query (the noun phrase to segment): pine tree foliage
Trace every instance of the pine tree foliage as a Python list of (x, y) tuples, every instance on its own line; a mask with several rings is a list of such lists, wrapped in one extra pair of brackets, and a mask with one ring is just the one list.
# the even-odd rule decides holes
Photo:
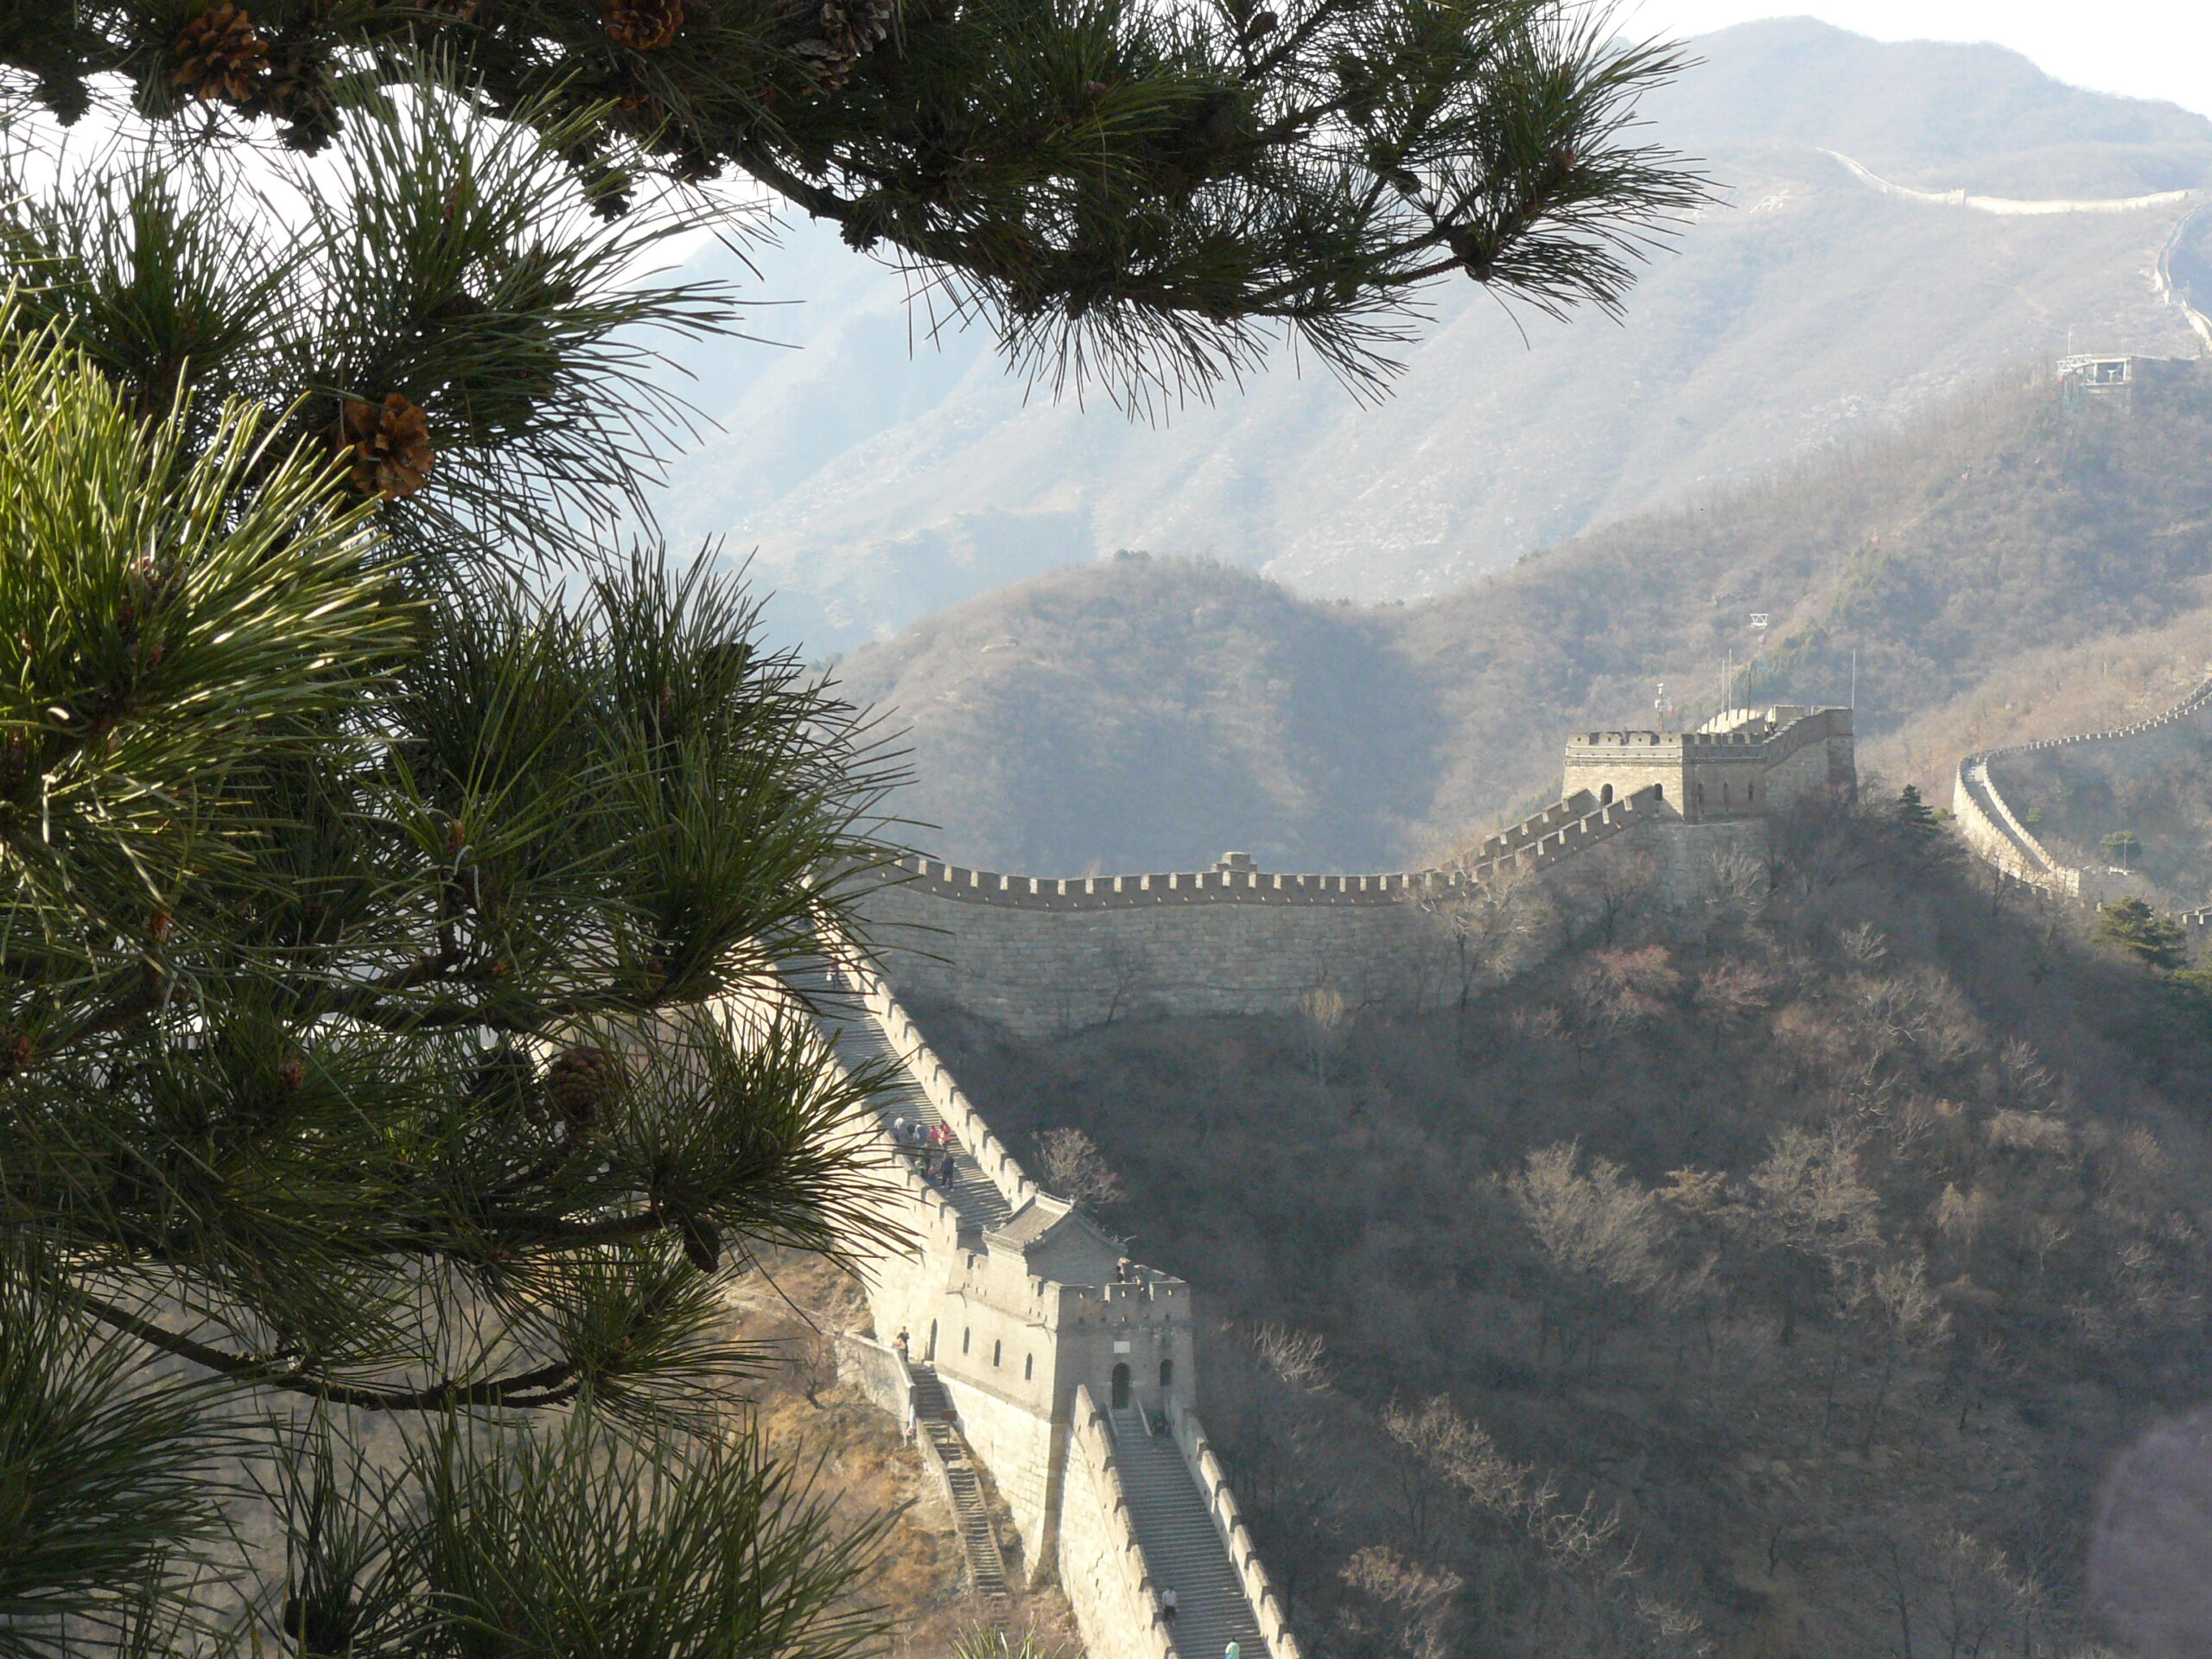
[(2188, 959), (2185, 936), (2182, 925), (2171, 917), (2162, 916), (2140, 897), (2131, 895), (2100, 907), (2094, 933), (2099, 940), (2155, 969), (2171, 970), (2184, 968)]
[[(881, 857), (874, 815), (891, 772), (862, 719), (761, 639), (752, 603), (712, 563), (604, 549), (685, 412), (656, 389), (649, 334), (728, 328), (731, 295), (629, 280), (682, 214), (629, 207), (645, 175), (746, 175), (918, 272), (952, 311), (990, 317), (1014, 357), (1148, 399), (1238, 373), (1283, 329), (1358, 385), (1381, 375), (1423, 283), (1457, 270), (1546, 308), (1618, 304), (1639, 257), (1703, 187), (1629, 130), (1635, 98), (1675, 65), (1550, 0), (1226, 0), (1171, 9), (1116, 0), (16, 0), (0, 5), (0, 98), (70, 120), (121, 87), (159, 140), (16, 168), (0, 218), (0, 1097), (1, 1654), (841, 1656), (877, 1628), (850, 1592), (871, 1542), (742, 1429), (736, 1390), (763, 1358), (723, 1335), (719, 1275), (769, 1244), (837, 1255), (890, 1241), (854, 1115), (879, 1079), (837, 1069), (793, 1004), (791, 969)], [(316, 162), (251, 184), (238, 149), (270, 131)]]
[[(725, 1337), (721, 1274), (765, 1245), (843, 1255), (887, 1236), (854, 1115), (875, 1080), (837, 1070), (790, 999), (786, 970), (879, 855), (869, 825), (885, 770), (856, 715), (760, 638), (753, 602), (709, 561), (595, 551), (587, 532), (621, 513), (655, 435), (628, 403), (645, 360), (618, 330), (709, 325), (696, 292), (617, 286), (637, 233), (606, 231), (530, 126), (487, 127), (416, 85), (348, 129), (346, 156), (295, 235), (260, 232), (219, 181), (124, 155), (7, 209), (15, 298), (0, 317), (0, 1492), (13, 1494), (0, 1587), (0, 1653), (246, 1651), (837, 1656), (873, 1629), (845, 1594), (870, 1542), (735, 1426), (740, 1389), (766, 1357)], [(283, 1501), (285, 1563), (233, 1536), (246, 1469), (328, 1469), (314, 1502)], [(368, 1456), (365, 1424), (401, 1423), (412, 1452)], [(284, 1425), (320, 1421), (327, 1458)]]
[[(55, 326), (123, 391), (134, 414), (162, 414), (188, 397), (187, 431), (195, 443), (232, 398), (258, 404), (290, 442), (311, 437), (344, 453), (355, 498), (413, 499), (413, 511), (385, 520), (385, 541), (417, 556), (452, 553), (456, 540), (505, 551), (562, 541), (578, 523), (602, 531), (645, 511), (639, 486), (670, 441), (688, 430), (688, 412), (654, 374), (653, 336), (702, 334), (727, 326), (736, 296), (715, 283), (624, 286), (618, 281), (688, 219), (679, 212), (643, 213), (613, 226), (594, 215), (559, 154), (590, 130), (588, 118), (531, 105), (515, 125), (474, 119), (434, 73), (397, 86), (359, 88), (348, 130), (317, 165), (282, 168), (261, 187), (243, 183), (236, 155), (204, 147), (153, 146), (61, 156), (56, 179), (41, 187), (21, 155), (0, 211), (0, 245), (20, 280), (19, 321)], [(415, 433), (411, 457), (393, 441), (403, 425)]]
[(954, 313), (988, 318), (1018, 362), (1103, 382), (1136, 397), (1208, 386), (1250, 365), (1279, 329), (1359, 385), (1383, 374), (1427, 283), (1458, 272), (1547, 310), (1619, 304), (1637, 261), (1703, 194), (1683, 159), (1638, 138), (1634, 102), (1680, 67), (1670, 49), (1620, 43), (1602, 15), (1557, 0), (1218, 0), (1175, 7), (1117, 0), (160, 0), (146, 4), (16, 0), (0, 16), (0, 57), (19, 95), (71, 120), (116, 76), (143, 112), (198, 131), (270, 130), (295, 147), (318, 149), (351, 120), (360, 75), (382, 76), (427, 50), (450, 55), (480, 106), (542, 125), (605, 208), (620, 212), (644, 175), (745, 177), (921, 274)]

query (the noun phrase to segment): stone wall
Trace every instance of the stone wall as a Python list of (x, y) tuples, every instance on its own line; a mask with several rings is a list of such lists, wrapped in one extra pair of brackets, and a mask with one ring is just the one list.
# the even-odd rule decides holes
[(1048, 1563), (1054, 1558), (1053, 1520), (1061, 1499), (1055, 1485), (1065, 1433), (1046, 1414), (970, 1381), (950, 1376), (940, 1367), (938, 1376), (959, 1416), (959, 1427), (979, 1462), (987, 1469), (1014, 1518), (1026, 1565)]
[[(1691, 904), (1710, 884), (1716, 859), (1765, 854), (1764, 817), (1687, 824), (1662, 802), (1646, 792), (1604, 804), (1581, 795), (1579, 816), (1566, 802), (1475, 850), (1481, 861), (1465, 870), (1325, 877), (1221, 871), (1060, 882), (926, 865), (912, 880), (870, 893), (863, 912), (902, 995), (952, 1002), (1030, 1037), (1054, 1035), (1119, 1019), (1291, 1013), (1311, 991), (1329, 986), (1356, 1006), (1442, 1007), (1459, 992), (1458, 948), (1444, 911), (1478, 882), (1522, 876), (1574, 881), (1578, 857), (1602, 842), (1648, 866), (1649, 879), (1667, 904)], [(1801, 765), (1825, 779), (1826, 750), (1814, 747)]]
[(1301, 1650), (1241, 1516), (1241, 1510), (1194, 1413), (1180, 1412), (1173, 1418), (1174, 1440), (1205, 1499), (1217, 1532), (1243, 1583), (1244, 1592), (1274, 1659), (1301, 1659)]
[(1656, 788), (1681, 815), (1692, 823), (1748, 818), (1787, 811), (1811, 795), (1850, 790), (1855, 784), (1852, 710), (1778, 705), (1764, 711), (1735, 710), (1724, 718), (1738, 722), (1725, 729), (1677, 733), (1630, 730), (1577, 733), (1566, 746), (1563, 786), (1567, 791), (1587, 791), (1607, 801), (1646, 788)]
[(2091, 898), (2104, 896), (2104, 872), (2065, 864), (2052, 855), (2005, 800), (1994, 769), (2007, 757), (2054, 749), (2120, 741), (2156, 733), (2212, 705), (2212, 677), (2159, 715), (2110, 730), (2033, 741), (1970, 753), (1961, 760), (1954, 779), (1953, 811), (1964, 839), (1977, 855), (2012, 877), (2071, 897)]
[(835, 1338), (840, 1382), (856, 1389), (873, 1404), (899, 1420), (903, 1431), (912, 1426), (912, 1379), (906, 1363), (892, 1346), (857, 1333), (842, 1332)]
[(1087, 1389), (1078, 1389), (1065, 1452), (1058, 1547), (1059, 1580), (1084, 1633), (1089, 1659), (1179, 1659), (1167, 1635), (1122, 1492), (1111, 1438), (1103, 1414)]

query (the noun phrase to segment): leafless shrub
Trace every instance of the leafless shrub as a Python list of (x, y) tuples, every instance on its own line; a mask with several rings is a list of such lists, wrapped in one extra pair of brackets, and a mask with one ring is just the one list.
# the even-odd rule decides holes
[(1326, 1084), (1330, 1065), (1339, 1051), (1353, 1012), (1345, 996), (1334, 987), (1325, 985), (1309, 990), (1300, 1001), (1300, 1011), (1309, 1064), (1317, 1081)]
[(1865, 968), (1870, 968), (1889, 955), (1889, 946), (1884, 935), (1870, 924), (1862, 922), (1845, 931), (1840, 938), (1840, 947), (1846, 959)]
[(1453, 1602), (1464, 1581), (1448, 1569), (1427, 1567), (1386, 1547), (1372, 1546), (1354, 1553), (1341, 1573), (1342, 1580), (1354, 1593), (1362, 1611), (1350, 1621), (1355, 1633), (1380, 1637), (1389, 1652), (1412, 1659), (1446, 1659), (1453, 1650), (1446, 1629)]
[(1993, 1147), (2061, 1156), (2073, 1150), (2074, 1133), (2063, 1119), (2049, 1114), (2005, 1109), (1995, 1113), (1987, 1123), (1986, 1135)]
[(1262, 1325), (1254, 1334), (1254, 1347), (1262, 1361), (1284, 1385), (1306, 1393), (1317, 1393), (1327, 1388), (1330, 1381), (1324, 1362), (1325, 1341), (1320, 1333), (1297, 1330), (1277, 1322)]
[(1063, 1127), (1042, 1130), (1036, 1135), (1039, 1172), (1047, 1190), (1084, 1209), (1101, 1212), (1119, 1205), (1127, 1197), (1121, 1180), (1091, 1137), (1079, 1128)]

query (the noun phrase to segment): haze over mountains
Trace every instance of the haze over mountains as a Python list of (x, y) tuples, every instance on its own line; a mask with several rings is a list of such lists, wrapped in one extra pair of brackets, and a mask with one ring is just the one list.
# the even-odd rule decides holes
[(2170, 703), (2212, 658), (2212, 363), (2134, 406), (2069, 412), (2048, 374), (2018, 371), (1776, 478), (1602, 530), (1434, 601), (1372, 607), (1303, 599), (1259, 575), (1219, 563), (1132, 556), (1047, 574), (937, 613), (841, 665), (845, 690), (906, 728), (916, 781), (899, 798), (918, 843), (957, 862), (1044, 874), (1201, 868), (1231, 847), (1275, 869), (1396, 869), (1556, 791), (1560, 741), (1568, 730), (1649, 723), (1656, 682), (1666, 682), (1686, 721), (1713, 702), (1724, 656), (1752, 656), (1754, 613), (1769, 619), (1767, 644), (1743, 698), (1858, 703), (1862, 768), (1945, 797), (1951, 767), (1967, 747), (2101, 728)]
[(662, 512), (678, 539), (722, 534), (779, 592), (777, 627), (815, 648), (843, 648), (995, 585), (1124, 548), (1206, 555), (1277, 577), (1304, 594), (1375, 601), (1430, 597), (1593, 525), (1679, 502), (1856, 433), (1883, 429), (1998, 366), (2080, 346), (2180, 354), (2196, 347), (2186, 314), (2159, 291), (2163, 254), (2179, 280), (2210, 292), (2195, 201), (2164, 201), (2130, 211), (2001, 214), (1885, 194), (1827, 150), (1907, 188), (2031, 200), (2116, 198), (2212, 187), (2212, 123), (2179, 109), (2070, 89), (1999, 47), (1878, 43), (1802, 18), (1740, 26), (1695, 42), (1704, 62), (1649, 110), (1654, 138), (1703, 156), (1725, 194), (1636, 290), (1626, 320), (1515, 318), (1471, 283), (1435, 289), (1436, 314), (1392, 397), (1372, 409), (1286, 358), (1249, 388), (1155, 429), (1023, 391), (974, 331), (930, 346), (899, 276), (856, 257), (818, 227), (797, 226), (748, 291), (814, 302), (760, 315), (755, 330), (803, 351), (726, 343), (694, 357), (694, 399), (723, 427), (677, 467)]

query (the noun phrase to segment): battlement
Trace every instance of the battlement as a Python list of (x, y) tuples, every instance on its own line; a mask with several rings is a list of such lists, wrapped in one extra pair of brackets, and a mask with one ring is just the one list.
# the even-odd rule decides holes
[[(875, 943), (894, 949), (900, 982), (916, 995), (950, 1001), (1027, 1033), (1067, 1031), (1145, 1011), (1205, 1015), (1291, 1012), (1323, 985), (1358, 1001), (1426, 1007), (1454, 983), (1459, 957), (1449, 918), (1478, 893), (1549, 872), (1625, 836), (1669, 902), (1686, 902), (1715, 856), (1763, 843), (1765, 817), (1804, 800), (1847, 794), (1855, 785), (1850, 709), (1785, 706), (1729, 711), (1694, 734), (1624, 731), (1581, 733), (1567, 743), (1562, 798), (1432, 868), (1370, 874), (1294, 874), (1262, 870), (1249, 852), (1226, 853), (1208, 870), (1060, 878), (1012, 874), (910, 856), (887, 870), (861, 906)], [(1018, 1208), (1030, 1187), (1001, 1148), (988, 1141), (980, 1160)], [(946, 1091), (949, 1118), (970, 1110), (925, 1060), (925, 1077)]]
[(1665, 810), (1661, 795), (1646, 790), (1601, 802), (1595, 792), (1583, 789), (1477, 846), (1466, 861), (1446, 868), (1366, 874), (1286, 874), (1258, 870), (1245, 854), (1205, 871), (1071, 878), (1036, 877), (967, 868), (917, 855), (896, 861), (888, 883), (904, 891), (955, 902), (1046, 911), (1128, 909), (1218, 903), (1306, 906), (1389, 906), (1446, 896), (1510, 870), (1528, 872)]
[(1764, 710), (1731, 709), (1698, 730), (1675, 733), (1635, 729), (1581, 733), (1569, 739), (1565, 753), (1564, 787), (1592, 792), (1601, 802), (1650, 789), (1692, 823), (1763, 817), (1788, 810), (1809, 795), (1848, 790), (1856, 781), (1851, 709), (1777, 705)]

